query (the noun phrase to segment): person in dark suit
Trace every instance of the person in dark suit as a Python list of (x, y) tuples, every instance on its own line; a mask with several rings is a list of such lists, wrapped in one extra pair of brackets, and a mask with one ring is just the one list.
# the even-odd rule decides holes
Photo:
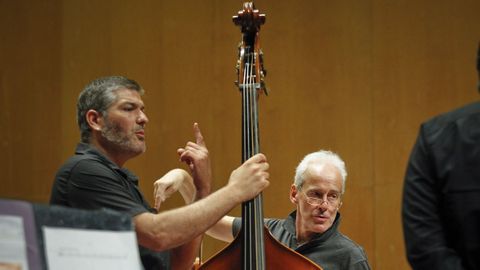
[[(413, 269), (423, 269), (476, 270), (480, 269), (480, 102), (475, 102), (436, 116), (422, 124), (415, 144), (411, 153), (406, 172), (404, 183), (402, 212), (404, 235), (407, 257), (409, 262)], [(477, 69), (480, 80), (480, 46), (477, 57)]]

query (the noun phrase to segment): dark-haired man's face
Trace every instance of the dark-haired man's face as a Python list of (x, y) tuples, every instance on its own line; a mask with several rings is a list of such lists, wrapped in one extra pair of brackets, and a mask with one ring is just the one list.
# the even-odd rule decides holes
[(103, 138), (108, 142), (109, 148), (115, 148), (109, 150), (119, 151), (133, 155), (137, 155), (142, 153), (146, 150), (145, 137), (145, 133), (144, 129), (148, 119), (144, 111), (144, 105), (139, 93), (136, 91), (125, 89), (116, 90), (117, 97), (116, 101), (111, 105), (107, 111), (107, 116), (104, 120), (104, 125), (101, 130)]

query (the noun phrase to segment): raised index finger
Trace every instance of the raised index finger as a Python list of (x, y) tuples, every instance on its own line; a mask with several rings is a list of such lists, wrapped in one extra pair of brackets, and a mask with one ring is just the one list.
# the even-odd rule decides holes
[(194, 133), (194, 135), (196, 139), (196, 143), (201, 146), (206, 146), (205, 142), (200, 130), (198, 123), (194, 123), (193, 127)]

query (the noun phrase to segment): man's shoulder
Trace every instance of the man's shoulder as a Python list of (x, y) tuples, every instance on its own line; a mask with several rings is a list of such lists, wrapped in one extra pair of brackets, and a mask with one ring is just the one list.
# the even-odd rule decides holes
[(473, 116), (474, 117), (480, 115), (480, 102), (474, 102), (454, 109), (447, 112), (442, 113), (431, 118), (424, 122), (423, 125), (430, 129), (438, 129), (443, 128), (453, 123), (467, 119)]
[(72, 156), (65, 161), (63, 165), (59, 168), (59, 172), (66, 171), (85, 171), (85, 170), (89, 171), (98, 169), (102, 171), (103, 170), (108, 169), (108, 166), (98, 157), (94, 155), (88, 154), (77, 154)]
[(266, 218), (264, 222), (266, 227), (275, 235), (284, 234), (286, 233), (290, 235), (295, 236), (295, 223), (294, 219), (290, 219), (287, 217), (286, 219), (276, 218)]
[(285, 220), (284, 219), (272, 218), (266, 218), (264, 221), (265, 225), (270, 228), (272, 228), (280, 226), (284, 223)]
[(351, 239), (347, 236), (339, 232), (338, 232), (335, 238), (335, 241), (339, 246), (342, 249), (352, 257), (354, 258), (361, 259), (366, 258), (366, 256), (363, 247)]
[(342, 241), (345, 246), (348, 246), (352, 248), (353, 249), (362, 249), (362, 247), (357, 243), (353, 240), (347, 236), (339, 232), (338, 231), (337, 238), (338, 236), (337, 241)]
[(469, 137), (480, 132), (476, 127), (480, 126), (480, 102), (475, 102), (436, 116), (425, 121), (421, 126), (421, 134), (428, 144), (435, 144), (441, 142), (447, 142), (457, 137), (456, 134), (468, 134)]
[[(65, 162), (57, 171), (55, 178), (56, 182), (65, 183), (69, 182), (78, 184), (78, 185), (98, 183), (99, 184), (106, 182), (110, 183), (117, 182), (121, 183), (121, 179), (125, 178), (122, 173), (118, 171), (106, 162), (100, 156), (89, 154), (77, 154), (68, 158)], [(96, 179), (96, 181), (92, 181), (92, 179)]]
[[(278, 238), (282, 235), (287, 231), (284, 227), (284, 225), (285, 219), (267, 218), (265, 218), (264, 221), (265, 226), (266, 226), (272, 235), (279, 240)], [(237, 235), (240, 230), (242, 225), (242, 220), (240, 217), (236, 217), (233, 222), (232, 227), (232, 231), (233, 235)]]
[(337, 231), (327, 239), (316, 239), (302, 246), (299, 251), (326, 269), (328, 268), (337, 269), (370, 269), (368, 265), (368, 260), (366, 254), (361, 246), (342, 233)]

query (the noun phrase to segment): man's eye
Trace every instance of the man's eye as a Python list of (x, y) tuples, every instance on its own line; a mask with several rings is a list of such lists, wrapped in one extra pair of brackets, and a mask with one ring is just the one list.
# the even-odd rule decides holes
[(331, 194), (329, 194), (329, 197), (334, 199), (338, 198), (339, 195), (335, 193)]

